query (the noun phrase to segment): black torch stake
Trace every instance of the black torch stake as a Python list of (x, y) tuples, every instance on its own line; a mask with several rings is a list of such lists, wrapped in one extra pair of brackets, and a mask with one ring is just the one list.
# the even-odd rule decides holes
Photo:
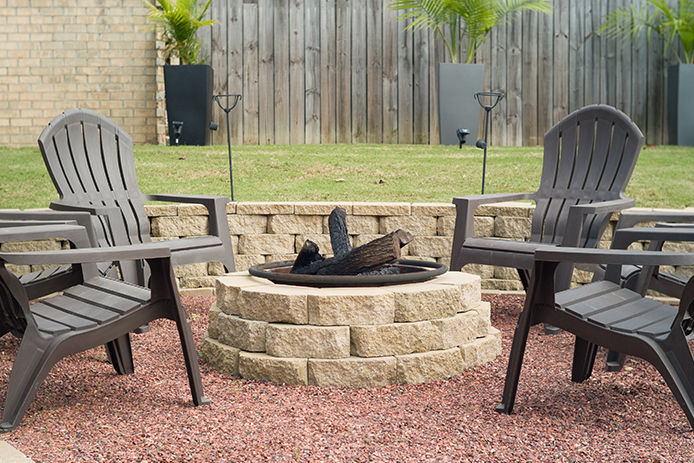
[[(227, 137), (228, 145), (229, 168), (230, 174), (231, 196), (231, 201), (234, 201), (233, 172), (231, 150), (230, 121), (229, 114), (231, 110), (235, 108), (242, 96), (239, 94), (221, 94), (213, 96), (214, 99), (219, 106), (226, 114)], [(226, 107), (222, 104), (221, 98), (225, 98)], [(231, 98), (231, 104), (229, 103)]]
[[(484, 194), (485, 179), (486, 173), (487, 145), (488, 147), (488, 136), (489, 118), (491, 110), (504, 98), (504, 93), (500, 92), (476, 92), (474, 97), (482, 108), (485, 110), (485, 123), (484, 140), (477, 140), (476, 147), (484, 150), (483, 162), (482, 183), (481, 194)], [(485, 104), (481, 99), (486, 97), (489, 98), (489, 102), (493, 104)]]

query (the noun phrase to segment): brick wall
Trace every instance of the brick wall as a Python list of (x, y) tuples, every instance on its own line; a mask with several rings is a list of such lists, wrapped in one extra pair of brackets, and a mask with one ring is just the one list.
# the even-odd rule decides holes
[(156, 95), (157, 89), (155, 70), (157, 55), (154, 30), (146, 23), (147, 8), (141, 0), (0, 0), (0, 115), (0, 145), (22, 146), (33, 145), (46, 124), (64, 110), (77, 107), (92, 109), (105, 115), (128, 132), (137, 144), (157, 142)]

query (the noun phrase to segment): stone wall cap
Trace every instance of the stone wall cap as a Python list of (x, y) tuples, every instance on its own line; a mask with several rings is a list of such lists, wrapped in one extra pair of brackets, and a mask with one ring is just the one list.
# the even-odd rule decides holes
[(344, 208), (347, 214), (352, 214), (352, 202), (315, 202), (303, 201), (294, 203), (294, 213), (298, 215), (329, 215), (335, 207), (339, 207)]
[(294, 202), (238, 202), (236, 206), (236, 214), (294, 214)]
[(403, 202), (399, 203), (373, 202), (352, 202), (352, 215), (374, 215), (378, 216), (401, 215), (409, 215), (411, 212), (411, 204)]

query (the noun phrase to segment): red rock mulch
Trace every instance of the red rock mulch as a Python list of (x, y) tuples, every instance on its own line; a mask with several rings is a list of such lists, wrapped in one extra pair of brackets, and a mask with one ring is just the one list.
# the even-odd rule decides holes
[[(358, 461), (694, 461), (694, 435), (676, 402), (656, 371), (645, 362), (630, 360), (622, 373), (606, 373), (599, 367), (605, 358), (601, 354), (593, 377), (582, 385), (569, 382), (572, 341), (570, 335), (544, 336), (538, 327), (531, 332), (514, 415), (498, 415), (493, 409), (500, 399), (510, 342), (523, 299), (501, 295), (492, 298), (493, 324), (503, 332), (503, 354), (491, 363), (465, 372), (459, 377), (428, 384), (365, 389), (286, 386), (235, 379), (201, 365), (206, 396), (212, 398), (212, 406), (193, 408), (174, 325), (166, 321), (155, 322), (148, 334), (134, 336), (135, 375), (115, 376), (101, 348), (67, 358), (54, 367), (17, 431), (1, 436), (37, 462), (122, 462)], [(191, 315), (198, 344), (206, 328), (207, 314), (212, 298), (182, 298)], [(4, 398), (8, 373), (19, 342), (8, 335), (0, 340), (0, 393)]]

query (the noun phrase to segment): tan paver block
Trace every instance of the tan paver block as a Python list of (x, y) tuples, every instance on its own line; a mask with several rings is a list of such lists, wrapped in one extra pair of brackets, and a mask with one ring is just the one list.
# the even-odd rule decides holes
[(208, 318), (208, 336), (216, 340), (218, 339), (217, 319), (219, 314), (222, 313), (216, 303), (211, 306), (209, 311)]
[(315, 325), (350, 325), (373, 324), (383, 324), (394, 323), (394, 298), (393, 293), (384, 288), (321, 288), (314, 294), (308, 296), (308, 309), (309, 323)]
[(180, 278), (180, 277), (203, 276), (207, 276), (207, 263), (197, 263), (195, 264), (178, 265), (173, 267), (175, 276)]
[(463, 345), (477, 338), (487, 334), (488, 325), (485, 324), (481, 315), (475, 311), (470, 311), (454, 315), (456, 316), (431, 321), (434, 326), (439, 330), (442, 344), (442, 348), (446, 349)]
[(215, 287), (217, 306), (225, 313), (231, 315), (239, 315), (238, 302), (238, 296), (241, 288), (257, 286), (268, 286), (274, 284), (267, 280), (254, 277), (250, 275), (246, 270), (242, 272), (237, 272), (225, 275), (216, 279)]
[(264, 215), (256, 215), (236, 214), (227, 216), (227, 220), (230, 234), (234, 235), (255, 234), (265, 234), (267, 231), (268, 216)]
[(237, 210), (237, 202), (233, 201), (235, 202), (228, 202), (226, 205), (226, 213), (229, 214), (235, 214)]
[(308, 370), (306, 358), (279, 358), (270, 356), (266, 354), (241, 352), (239, 356), (239, 375), (244, 378), (281, 383), (299, 385), (304, 385), (308, 384)]
[(350, 327), (342, 326), (326, 327), (320, 326), (277, 324), (271, 323), (266, 330), (266, 349), (268, 354), (277, 357), (343, 358), (350, 356)]
[(307, 239), (315, 243), (319, 248), (319, 252), (324, 256), (328, 255), (332, 255), (332, 249), (329, 235), (320, 233), (314, 233), (310, 234), (302, 234), (296, 235), (295, 240), (295, 252), (298, 253)]
[(436, 235), (437, 221), (435, 217), (427, 216), (409, 216), (393, 216), (381, 217), (380, 222), (380, 233), (385, 234), (400, 229), (407, 231), (414, 236), (432, 236)]
[(178, 209), (177, 211), (179, 216), (191, 216), (193, 215), (206, 216), (210, 215), (208, 209), (204, 206), (200, 204), (196, 204), (192, 203), (193, 204), (182, 204), (178, 205)]
[[(379, 234), (379, 218), (374, 216), (366, 215), (347, 215), (345, 219), (349, 235), (368, 234)], [(329, 229), (328, 218), (325, 218), (324, 223), (324, 232), (329, 233)]]
[(308, 374), (309, 384), (320, 386), (355, 387), (378, 387), (396, 383), (397, 363), (395, 357), (379, 357), (371, 358), (350, 357), (342, 359), (308, 359)]
[(408, 384), (418, 384), (430, 381), (436, 381), (461, 374), (463, 367), (462, 357), (459, 348), (452, 348), (444, 350), (438, 350), (427, 352), (396, 356), (397, 364), (397, 378), (398, 382)]
[(216, 370), (233, 375), (238, 376), (239, 372), (239, 349), (223, 344), (207, 336), (203, 341), (200, 350), (200, 357)]
[(490, 302), (484, 301), (480, 301), (478, 306), (473, 309), (472, 310), (478, 313), (484, 330), (491, 325), (491, 306)]
[(431, 216), (435, 217), (450, 216), (455, 216), (456, 212), (456, 207), (451, 203), (413, 203), (411, 206), (411, 214), (414, 216)]
[(281, 322), (299, 324), (308, 324), (307, 296), (313, 289), (310, 289), (286, 285), (273, 285), (271, 286), (252, 286), (241, 288), (238, 298), (238, 311), (241, 317), (246, 319), (273, 322)]
[(254, 235), (241, 235), (239, 238), (239, 252), (246, 255), (261, 254), (265, 255), (283, 253), (290, 253), (294, 252), (294, 236), (290, 234), (258, 234)]
[(494, 236), (506, 238), (527, 239), (530, 237), (531, 231), (531, 218), (515, 217), (496, 217), (494, 224)]
[(462, 293), (459, 285), (441, 285), (429, 282), (396, 286), (385, 287), (394, 294), (395, 305), (395, 322), (407, 322), (436, 319), (453, 316), (460, 310), (462, 299)]
[(237, 270), (244, 271), (248, 270), (252, 266), (261, 264), (265, 263), (265, 256), (261, 254), (252, 254), (248, 255), (244, 254), (238, 254), (234, 256), (235, 262), (235, 266)]
[(337, 203), (327, 202), (294, 202), (294, 213), (298, 215), (317, 215), (326, 216), (330, 214), (335, 207), (340, 207), (344, 209), (348, 215), (352, 213), (352, 202)]
[(477, 208), (474, 215), (485, 216), (495, 216), (518, 217), (531, 217), (535, 208), (534, 204), (530, 203), (508, 201), (510, 202), (504, 202), (482, 205)]
[(487, 336), (478, 338), (460, 347), (462, 358), (464, 368), (470, 368), (491, 361), (501, 353), (501, 334), (499, 330), (490, 326)]
[(452, 245), (452, 236), (415, 236), (413, 240), (409, 244), (409, 255), (428, 256), (436, 258), (443, 257), (450, 257)]
[(159, 204), (155, 205), (145, 205), (145, 210), (148, 216), (148, 217), (171, 216), (176, 216), (178, 212), (177, 205), (162, 205)]
[(378, 357), (429, 351), (443, 348), (439, 330), (429, 321), (407, 323), (397, 323), (382, 325), (360, 325), (350, 327), (351, 345), (352, 355), (363, 357)]
[(217, 315), (216, 326), (218, 334), (216, 339), (221, 342), (227, 345), (238, 348), (244, 351), (255, 352), (264, 352), (266, 344), (265, 339), (268, 322), (248, 320), (235, 316), (221, 313)]
[(389, 203), (367, 202), (354, 202), (352, 205), (352, 215), (370, 215), (379, 216), (402, 215), (409, 215), (411, 211), (411, 207), (410, 203)]
[[(453, 236), (455, 227), (455, 217), (445, 216), (443, 217), (438, 217), (437, 220), (436, 231), (436, 235), (441, 236)], [(485, 218), (490, 220), (492, 225), (492, 231), (493, 229), (493, 218)]]
[(178, 216), (174, 217), (154, 217), (151, 221), (151, 231), (153, 235), (160, 236), (196, 236), (208, 234), (208, 218), (205, 216)]
[(268, 232), (276, 234), (289, 234), (312, 233), (323, 233), (323, 217), (314, 215), (270, 215), (268, 222)]
[(236, 214), (263, 214), (267, 215), (276, 214), (294, 214), (294, 205), (290, 202), (238, 202), (236, 208)]

